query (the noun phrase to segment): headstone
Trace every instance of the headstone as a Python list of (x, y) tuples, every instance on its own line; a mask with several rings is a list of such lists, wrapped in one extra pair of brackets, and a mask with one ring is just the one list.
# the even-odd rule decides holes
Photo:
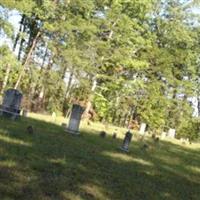
[(55, 122), (56, 120), (56, 113), (54, 111), (52, 114), (52, 121)]
[(84, 111), (84, 108), (79, 105), (75, 104), (74, 104), (72, 108), (72, 111), (70, 117), (68, 128), (66, 130), (67, 132), (77, 135), (79, 134), (79, 127), (81, 119), (81, 117)]
[(14, 89), (7, 89), (9, 90), (5, 91), (2, 105), (0, 107), (0, 114), (2, 115), (6, 115), (10, 116), (14, 119), (18, 116), (20, 115), (20, 108), (23, 95), (18, 90)]
[(22, 113), (23, 118), (24, 117), (28, 117), (28, 111), (27, 110), (23, 110)]
[(145, 135), (146, 125), (145, 123), (142, 123), (140, 127), (139, 134), (141, 135)]
[(129, 145), (131, 141), (133, 135), (132, 134), (130, 131), (130, 130), (127, 132), (126, 132), (124, 140), (121, 148), (120, 149), (126, 152), (130, 151), (127, 149), (129, 149)]
[(161, 135), (161, 139), (165, 139), (167, 135), (167, 133), (166, 132), (162, 132)]
[(176, 132), (176, 131), (177, 130), (173, 129), (170, 128), (167, 134), (168, 137), (171, 138), (175, 138)]

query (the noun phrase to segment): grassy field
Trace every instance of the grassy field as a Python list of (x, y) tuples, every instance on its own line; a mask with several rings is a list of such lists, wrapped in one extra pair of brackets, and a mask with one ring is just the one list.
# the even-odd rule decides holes
[[(158, 145), (154, 145), (150, 138), (147, 142), (152, 147), (145, 151), (141, 149), (143, 142), (139, 141), (134, 137), (130, 147), (130, 153), (126, 154), (121, 152), (119, 148), (122, 142), (123, 134), (125, 130), (118, 128), (119, 136), (115, 141), (110, 135), (103, 139), (99, 137), (98, 132), (104, 129), (111, 133), (116, 128), (111, 126), (105, 127), (100, 124), (93, 124), (89, 126), (82, 124), (82, 133), (80, 137), (75, 137), (66, 133), (60, 125), (64, 118), (58, 118), (54, 123), (50, 117), (32, 114), (30, 118), (22, 118), (17, 121), (12, 121), (0, 118), (0, 200), (155, 200), (159, 199), (174, 200), (200, 200), (200, 145), (196, 144), (183, 146), (177, 141), (161, 141)], [(27, 134), (26, 129), (27, 125), (33, 125), (35, 134), (31, 135)]]

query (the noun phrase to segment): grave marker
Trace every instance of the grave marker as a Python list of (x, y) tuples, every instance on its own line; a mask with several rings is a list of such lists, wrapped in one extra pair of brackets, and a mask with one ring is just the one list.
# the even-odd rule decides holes
[(11, 119), (16, 119), (20, 114), (20, 108), (23, 95), (18, 90), (14, 89), (7, 89), (9, 90), (5, 91), (2, 105), (0, 107), (0, 115), (10, 116), (13, 118)]
[(128, 152), (129, 150), (129, 145), (131, 141), (133, 135), (130, 131), (130, 130), (127, 132), (126, 132), (124, 140), (121, 148), (119, 148), (123, 151)]
[(55, 122), (56, 122), (56, 114), (57, 113), (53, 112), (51, 118), (52, 116), (52, 121)]
[(27, 110), (23, 110), (22, 113), (23, 118), (24, 117), (28, 117), (28, 111)]
[(167, 135), (167, 133), (166, 132), (162, 132), (161, 135), (161, 139), (165, 139)]
[(168, 137), (171, 138), (175, 138), (176, 132), (176, 130), (171, 128), (170, 128), (167, 134)]
[(70, 117), (68, 128), (67, 127), (66, 131), (72, 134), (78, 135), (79, 133), (79, 127), (81, 119), (81, 117), (84, 111), (84, 108), (77, 104), (74, 104), (72, 108), (72, 111)]
[(145, 123), (142, 123), (140, 127), (139, 134), (143, 136), (145, 135), (146, 125)]

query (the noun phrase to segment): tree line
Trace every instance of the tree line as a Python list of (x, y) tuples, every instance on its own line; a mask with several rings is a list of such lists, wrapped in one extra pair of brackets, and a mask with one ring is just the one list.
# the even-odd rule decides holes
[[(146, 122), (151, 130), (161, 131), (170, 128), (176, 128), (179, 136), (186, 136), (192, 139), (197, 138), (199, 133), (199, 119), (194, 116), (193, 101), (197, 100), (198, 116), (200, 116), (200, 63), (199, 50), (200, 38), (199, 13), (193, 11), (199, 7), (199, 1), (173, 0), (81, 0), (24, 0), (18, 1), (0, 0), (0, 34), (9, 37), (12, 41), (12, 50), (6, 45), (0, 46), (0, 89), (1, 95), (8, 88), (20, 89), (24, 95), (23, 106), (30, 111), (39, 112), (57, 112), (67, 116), (73, 103), (78, 103), (86, 107), (85, 116), (89, 116), (96, 120), (105, 121), (122, 126), (128, 126), (134, 120), (140, 122)], [(20, 14), (20, 22), (17, 32), (9, 21), (9, 13), (14, 9)]]

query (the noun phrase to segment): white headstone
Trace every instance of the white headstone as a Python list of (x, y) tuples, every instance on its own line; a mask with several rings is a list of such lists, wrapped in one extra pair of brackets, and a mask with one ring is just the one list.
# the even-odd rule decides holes
[(141, 135), (145, 135), (146, 125), (145, 123), (142, 123), (140, 127), (139, 134)]
[(165, 139), (167, 135), (167, 133), (166, 132), (162, 132), (161, 137), (161, 139)]
[(167, 135), (169, 138), (175, 138), (176, 132), (176, 131), (177, 130), (173, 129), (170, 128)]
[(52, 114), (52, 121), (55, 122), (56, 120), (56, 113), (54, 111)]

